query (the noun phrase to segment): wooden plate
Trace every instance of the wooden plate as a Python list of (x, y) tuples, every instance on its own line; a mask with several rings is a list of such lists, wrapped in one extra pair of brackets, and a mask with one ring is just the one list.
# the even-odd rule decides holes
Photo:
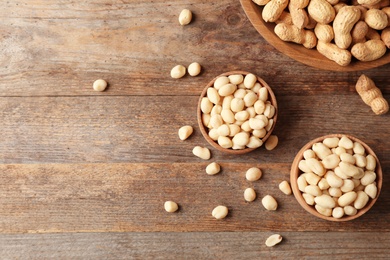
[[(294, 196), (298, 202), (304, 209), (310, 213), (315, 216), (326, 220), (335, 221), (347, 221), (358, 218), (369, 210), (375, 203), (380, 193), (382, 187), (383, 177), (382, 169), (379, 161), (373, 150), (366, 144), (360, 140), (355, 137), (349, 135), (341, 134), (332, 134), (317, 138), (307, 143), (297, 154), (292, 164), (291, 168), (290, 177), (290, 181)], [(299, 161), (303, 159), (303, 155), (304, 151), (312, 147), (313, 143), (322, 142), (325, 138), (332, 137), (337, 137), (341, 138), (342, 136), (346, 136), (353, 141), (362, 144), (365, 149), (366, 153), (373, 155), (376, 160), (376, 168), (375, 170), (376, 174), (377, 194), (376, 198), (372, 199), (371, 198), (365, 207), (357, 211), (357, 214), (352, 216), (344, 216), (339, 219), (332, 217), (328, 217), (318, 213), (314, 207), (306, 203), (302, 195), (302, 193), (298, 188), (297, 179), (302, 172), (298, 168)]]
[[(210, 138), (208, 134), (208, 130), (203, 124), (202, 119), (201, 102), (202, 98), (206, 96), (208, 87), (212, 87), (216, 79), (222, 76), (227, 76), (237, 74), (247, 75), (250, 72), (242, 71), (231, 71), (222, 74), (216, 77), (208, 83), (201, 93), (198, 103), (197, 110), (197, 119), (200, 130), (203, 136), (207, 141), (211, 145), (218, 150), (226, 153), (239, 155), (240, 154), (244, 154), (252, 151), (258, 148), (248, 148), (237, 150), (229, 149), (221, 147), (217, 142)], [(277, 121), (277, 117), (278, 111), (276, 98), (272, 90), (266, 82), (260, 77), (256, 76), (258, 81), (262, 86), (267, 88), (268, 92), (269, 99), (271, 103), (275, 108), (275, 114), (273, 118), (274, 122), (272, 127), (262, 139), (263, 143), (268, 139), (275, 127)]]
[(315, 49), (308, 49), (298, 44), (281, 41), (274, 32), (275, 23), (265, 23), (261, 15), (263, 7), (260, 7), (251, 0), (240, 0), (242, 6), (247, 16), (252, 24), (255, 28), (267, 42), (286, 55), (295, 60), (310, 66), (321, 69), (335, 71), (356, 71), (365, 70), (381, 66), (390, 63), (390, 52), (388, 51), (384, 56), (377, 60), (368, 62), (364, 62), (353, 59), (351, 63), (347, 66), (341, 66), (325, 57)]

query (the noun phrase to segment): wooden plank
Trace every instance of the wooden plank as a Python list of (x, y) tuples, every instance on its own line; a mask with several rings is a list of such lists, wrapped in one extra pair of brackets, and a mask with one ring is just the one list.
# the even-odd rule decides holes
[[(135, 1), (85, 1), (78, 3), (60, 3), (56, 1), (17, 1), (6, 2), (0, 12), (1, 51), (0, 60), (0, 96), (63, 96), (86, 95), (198, 95), (207, 82), (223, 72), (240, 69), (250, 71), (264, 78), (281, 95), (301, 94), (308, 95), (347, 93), (354, 91), (353, 86), (361, 72), (339, 73), (324, 71), (311, 68), (294, 61), (267, 44), (251, 25), (240, 5), (239, 1), (214, 3), (198, 0), (189, 5), (195, 16), (193, 23), (184, 27), (179, 25), (177, 19), (179, 12), (190, 4), (175, 1), (146, 3)], [(193, 61), (201, 62), (204, 70), (200, 77), (187, 77), (174, 81), (169, 75), (170, 69), (177, 64), (189, 65)], [(390, 64), (377, 69), (366, 71), (383, 89), (386, 94), (390, 94), (388, 78)], [(105, 93), (95, 93), (91, 88), (93, 81), (99, 78), (105, 78), (111, 85)]]
[[(197, 145), (211, 147), (205, 141), (197, 127), (196, 116), (197, 97), (181, 97), (171, 96), (165, 97), (144, 96), (140, 97), (10, 97), (0, 98), (0, 116), (2, 120), (0, 146), (0, 163), (89, 163), (140, 162), (195, 162), (199, 160), (192, 155), (192, 148)], [(279, 147), (270, 152), (262, 148), (243, 156), (226, 155), (212, 149), (213, 159), (229, 162), (276, 162), (291, 163), (297, 151), (311, 139), (330, 133), (345, 133), (353, 135), (368, 143), (377, 154), (380, 160), (384, 163), (390, 158), (390, 151), (386, 140), (390, 140), (389, 121), (387, 116), (374, 116), (370, 108), (363, 103), (357, 94), (330, 96), (317, 95), (307, 100), (307, 96), (278, 96), (279, 110), (279, 117), (274, 133), (280, 137)], [(194, 126), (195, 132), (191, 138), (184, 142), (178, 139), (177, 132), (180, 127), (188, 124)], [(384, 168), (388, 168), (389, 164), (383, 164)]]
[[(305, 212), (295, 200), (294, 196), (285, 196), (277, 187), (282, 180), (289, 180), (289, 164), (264, 163), (260, 161), (256, 163), (221, 163), (223, 171), (217, 176), (208, 176), (204, 170), (208, 162), (185, 163), (84, 164), (42, 164), (0, 165), (0, 206), (0, 233), (88, 232), (169, 231), (344, 231), (356, 232), (360, 231), (381, 232), (390, 231), (390, 227), (387, 216), (390, 206), (389, 191), (384, 189), (376, 205), (366, 214), (354, 221), (336, 223), (319, 219)], [(255, 165), (263, 170), (263, 179), (252, 183), (246, 182), (245, 171)], [(268, 194), (274, 195), (280, 206), (275, 212), (265, 210), (261, 204), (261, 198)], [(214, 207), (221, 204), (228, 206), (230, 213), (226, 219), (218, 221), (211, 216), (211, 212)], [(252, 187), (258, 192), (258, 199), (252, 203), (244, 202), (243, 191), (248, 187)], [(163, 206), (166, 200), (176, 201), (180, 206), (180, 210), (174, 214), (165, 212)], [(383, 187), (390, 185), (389, 179), (384, 178)]]
[(327, 259), (331, 258), (344, 259), (386, 259), (390, 253), (389, 245), (390, 241), (390, 232), (379, 233), (375, 232), (281, 232), (284, 239), (279, 245), (268, 249), (264, 243), (267, 237), (274, 233), (268, 232), (202, 232), (180, 233), (86, 233), (52, 234), (0, 235), (0, 241), (1, 245), (0, 252), (3, 258), (8, 259), (54, 259), (254, 259), (291, 259), (304, 258)]

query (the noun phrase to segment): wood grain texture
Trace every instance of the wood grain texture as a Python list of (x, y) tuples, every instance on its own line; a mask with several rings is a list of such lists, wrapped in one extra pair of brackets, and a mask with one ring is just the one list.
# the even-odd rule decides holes
[[(265, 240), (274, 232), (226, 232), (162, 233), (81, 233), (57, 234), (0, 235), (0, 241), (1, 245), (0, 252), (3, 258), (10, 259), (23, 259), (27, 254), (30, 259), (224, 259), (227, 255), (231, 259), (255, 259), (328, 259), (332, 258), (349, 259), (387, 259), (390, 251), (387, 245), (390, 243), (390, 232), (382, 232), (381, 234), (370, 232), (282, 232), (283, 240), (279, 245), (268, 249), (265, 245)], [(370, 246), (366, 246), (369, 240)], [(350, 237), (354, 237), (353, 242)]]
[[(159, 231), (301, 231), (390, 231), (387, 218), (390, 208), (389, 191), (384, 189), (374, 207), (367, 213), (356, 220), (345, 223), (335, 223), (317, 218), (304, 211), (292, 195), (287, 197), (278, 188), (279, 182), (289, 179), (289, 164), (259, 163), (221, 163), (222, 173), (211, 177), (205, 173), (206, 161), (195, 163), (145, 163), (123, 164), (44, 164), (0, 165), (0, 187), (2, 191), (0, 217), (0, 233), (94, 232)], [(279, 206), (277, 211), (266, 211), (261, 204), (261, 198), (269, 193), (277, 199)], [(263, 176), (261, 180), (251, 183), (245, 180), (245, 170), (257, 166), (263, 170)], [(211, 216), (211, 211), (218, 205), (226, 205), (230, 211), (227, 219), (218, 221)], [(252, 203), (244, 202), (243, 193), (247, 187), (252, 187), (258, 192), (258, 199)], [(180, 210), (175, 214), (164, 212), (163, 203), (171, 199), (180, 205)], [(383, 182), (384, 187), (390, 185), (388, 179)]]
[[(390, 127), (389, 114), (376, 117), (355, 92), (354, 85), (361, 73), (371, 77), (382, 91), (386, 100), (390, 99), (390, 64), (359, 72), (336, 72), (319, 70), (294, 61), (267, 43), (250, 23), (238, 1), (209, 2), (204, 0), (182, 1), (97, 0), (77, 1), (42, 0), (4, 1), (0, 10), (0, 251), (1, 259), (155, 259), (190, 258), (194, 259), (281, 258), (384, 258), (389, 255), (389, 215)], [(376, 153), (382, 165), (384, 176), (382, 193), (374, 207), (359, 219), (346, 223), (332, 223), (318, 219), (305, 212), (292, 196), (284, 196), (276, 187), (280, 181), (289, 179), (290, 166), (298, 150), (311, 139), (331, 133), (344, 133), (353, 135), (367, 143)], [(279, 111), (275, 133), (280, 138), (276, 150), (267, 151), (263, 148), (241, 156), (223, 154), (210, 147), (201, 135), (196, 122), (196, 107), (200, 93), (209, 81), (219, 74), (234, 70), (243, 70), (255, 73), (268, 83), (276, 95)], [(187, 76), (177, 80), (170, 78), (169, 71), (177, 64), (187, 65), (197, 60), (204, 69), (198, 77)], [(275, 195), (280, 205), (278, 212), (267, 212), (262, 208), (260, 198), (267, 194)], [(264, 170), (263, 179), (250, 184), (244, 179), (245, 169), (257, 165)], [(224, 203), (230, 208), (230, 216), (221, 222), (210, 217), (213, 206)], [(264, 247), (264, 239), (273, 232), (280, 232), (286, 239), (280, 246), (269, 249)], [(191, 154), (195, 144), (209, 147), (213, 153), (210, 161), (203, 161)], [(194, 20), (187, 26), (179, 26), (177, 18), (183, 7), (193, 10)], [(211, 160), (220, 162), (223, 170), (219, 176), (208, 176), (203, 170)], [(187, 141), (179, 141), (177, 130), (187, 124), (194, 126), (194, 133)], [(244, 203), (243, 192), (246, 187), (254, 187), (260, 197), (252, 203)], [(162, 205), (168, 199), (177, 201), (181, 207), (176, 214), (167, 214)], [(92, 91), (92, 82), (99, 78), (107, 79), (109, 86), (105, 92)]]

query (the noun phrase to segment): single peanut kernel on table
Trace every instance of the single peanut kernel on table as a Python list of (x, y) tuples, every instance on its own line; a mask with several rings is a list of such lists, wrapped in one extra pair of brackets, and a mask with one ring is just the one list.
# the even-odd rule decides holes
[(278, 142), (278, 137), (275, 135), (270, 135), (268, 139), (266, 140), (265, 144), (265, 148), (270, 151), (271, 150), (272, 150), (277, 146)]
[(214, 175), (220, 172), (221, 168), (219, 164), (215, 162), (213, 162), (209, 164), (206, 168), (206, 173), (209, 175)]
[(265, 209), (274, 211), (275, 210), (277, 209), (278, 205), (276, 200), (270, 195), (266, 195), (264, 198), (263, 196), (262, 203)]
[(208, 148), (204, 147), (197, 146), (193, 148), (193, 154), (198, 157), (202, 159), (206, 160), (210, 159), (211, 155), (210, 150)]
[(167, 201), (164, 203), (164, 207), (166, 211), (172, 213), (177, 211), (178, 209), (178, 204), (172, 201)]
[(217, 219), (222, 219), (226, 217), (228, 213), (228, 208), (225, 206), (220, 205), (216, 207), (215, 207), (212, 212), (212, 216)]
[(282, 240), (282, 236), (278, 234), (274, 234), (267, 238), (267, 239), (265, 243), (267, 247), (272, 247), (281, 242)]
[(289, 195), (293, 194), (292, 193), (291, 187), (290, 186), (288, 182), (287, 181), (283, 181), (279, 184), (279, 188), (284, 194)]
[(251, 202), (255, 200), (256, 198), (256, 193), (254, 189), (252, 188), (247, 188), (244, 192), (244, 198), (247, 202)]
[(187, 25), (191, 22), (192, 18), (192, 13), (191, 11), (187, 9), (183, 9), (180, 14), (178, 19), (180, 24), (183, 25)]
[(170, 73), (171, 77), (177, 79), (181, 78), (185, 75), (186, 71), (186, 68), (182, 65), (175, 65), (177, 66), (173, 67)]
[(201, 66), (198, 62), (195, 62), (191, 63), (188, 67), (188, 69), (187, 69), (190, 76), (196, 76), (200, 74), (201, 70)]
[(105, 90), (107, 86), (107, 82), (106, 81), (102, 79), (100, 79), (96, 80), (93, 84), (93, 88), (95, 91), (99, 91), (101, 92)]
[(253, 168), (248, 169), (246, 173), (246, 179), (249, 181), (255, 181), (259, 180), (262, 176), (262, 172), (259, 168), (255, 167), (251, 167)]
[(180, 128), (178, 132), (179, 138), (181, 140), (186, 140), (193, 132), (193, 127), (191, 126), (184, 126)]

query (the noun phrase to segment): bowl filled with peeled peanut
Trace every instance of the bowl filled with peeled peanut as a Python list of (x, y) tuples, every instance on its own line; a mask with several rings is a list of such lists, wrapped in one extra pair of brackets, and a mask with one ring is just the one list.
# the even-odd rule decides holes
[(251, 23), (266, 41), (281, 52), (297, 61), (316, 68), (335, 71), (356, 71), (370, 69), (390, 63), (390, 10), (389, 1), (375, 0), (340, 1), (336, 0), (240, 0), (243, 8)]
[(232, 154), (242, 154), (250, 152), (262, 146), (270, 136), (275, 126), (277, 119), (277, 102), (274, 93), (267, 83), (261, 78), (251, 73), (244, 71), (232, 71), (221, 74), (210, 81), (203, 90), (200, 96), (197, 109), (197, 116), (198, 124), (202, 134), (209, 144), (220, 151)]
[(355, 219), (366, 213), (375, 203), (381, 191), (383, 174), (379, 160), (372, 149), (362, 141), (351, 135), (337, 134), (333, 134), (314, 139), (306, 144), (297, 154), (292, 164), (290, 176), (291, 186), (295, 197), (300, 205), (307, 211), (313, 215), (326, 220), (335, 221), (346, 221)]

